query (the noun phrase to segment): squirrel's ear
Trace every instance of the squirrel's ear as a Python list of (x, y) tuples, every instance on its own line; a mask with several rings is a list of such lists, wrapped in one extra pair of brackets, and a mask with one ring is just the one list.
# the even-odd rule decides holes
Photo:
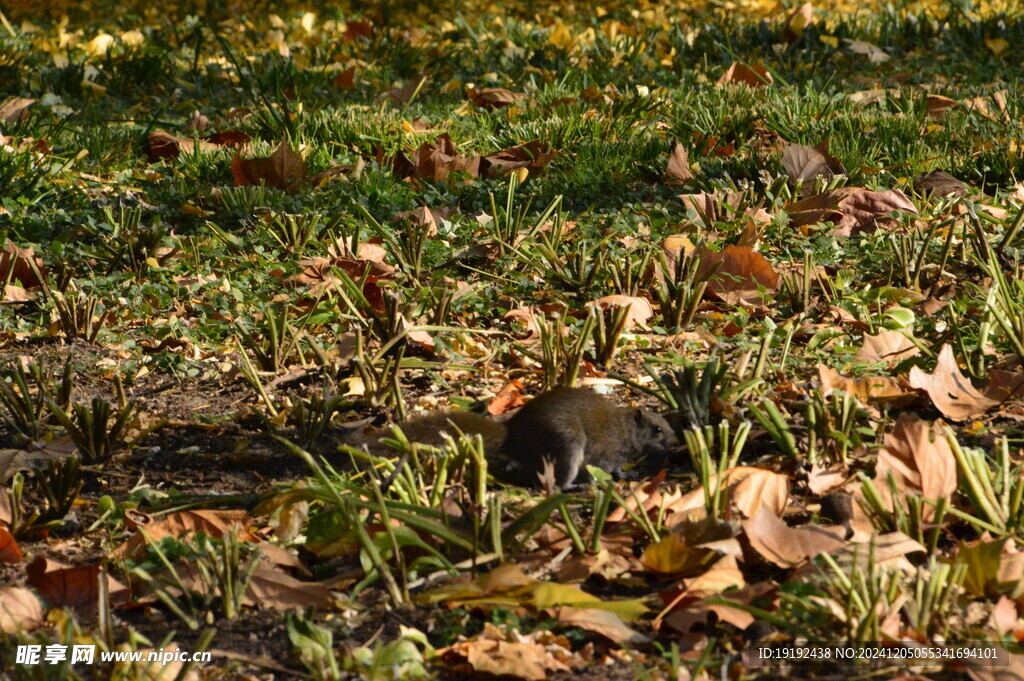
[(637, 408), (633, 410), (633, 416), (634, 420), (637, 425), (643, 425), (647, 420), (643, 408)]

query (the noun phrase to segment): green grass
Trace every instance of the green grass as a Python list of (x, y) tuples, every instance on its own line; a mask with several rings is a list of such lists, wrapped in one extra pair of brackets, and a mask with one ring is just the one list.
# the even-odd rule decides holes
[[(792, 527), (816, 518), (822, 499), (806, 487), (811, 432), (819, 452), (838, 452), (849, 479), (872, 478), (877, 456), (904, 410), (934, 421), (943, 415), (922, 392), (901, 403), (873, 395), (855, 409), (820, 395), (819, 364), (851, 377), (894, 378), (905, 390), (912, 366), (931, 372), (943, 344), (951, 344), (964, 374), (985, 383), (997, 368), (1016, 371), (1023, 313), (1013, 297), (1020, 288), (1024, 97), (1015, 47), (1024, 43), (1021, 14), (987, 5), (897, 3), (854, 12), (842, 6), (815, 8), (815, 21), (792, 42), (784, 40), (785, 12), (744, 1), (736, 11), (692, 4), (578, 6), (560, 16), (527, 2), (501, 9), (436, 4), (432, 13), (392, 2), (361, 15), (294, 3), (253, 3), (232, 14), (195, 5), (62, 7), (31, 15), (15, 6), (0, 24), (0, 106), (16, 96), (35, 100), (25, 116), (0, 123), (0, 240), (36, 250), (44, 283), (0, 264), (1, 283), (25, 286), (28, 300), (9, 289), (0, 300), (1, 380), (16, 381), (11, 363), (24, 356), (71, 356), (79, 408), (100, 397), (115, 411), (141, 396), (128, 449), (76, 471), (41, 468), (11, 481), (18, 510), (8, 524), (28, 558), (49, 554), (30, 511), (61, 506), (46, 493), (77, 488), (65, 476), (81, 476), (80, 512), (93, 533), (68, 522), (59, 535), (107, 553), (131, 534), (99, 508), (129, 502), (159, 517), (189, 505), (202, 509), (256, 507), (287, 514), (301, 498), (313, 505), (284, 539), (318, 577), (340, 572), (360, 594), (344, 606), (320, 603), (293, 637), (270, 645), (282, 664), (316, 679), (312, 638), (334, 635), (336, 669), (365, 671), (403, 650), (416, 664), (429, 648), (387, 628), (378, 647), (368, 644), (385, 603), (420, 603), (402, 625), (421, 628), (436, 646), (454, 644), (458, 631), (567, 632), (577, 653), (585, 640), (616, 647), (584, 627), (560, 625), (534, 590), (494, 594), (479, 610), (449, 594), (435, 635), (428, 629), (440, 606), (425, 604), (436, 572), (476, 574), (498, 565), (535, 559), (534, 531), (565, 532), (577, 558), (594, 528), (635, 539), (638, 552), (679, 530), (660, 516), (602, 520), (628, 493), (623, 485), (546, 501), (501, 486), (483, 490), (472, 448), (461, 442), (439, 459), (414, 451), (398, 464), (398, 484), (375, 486), (396, 464), (376, 459), (375, 473), (345, 466), (293, 486), (303, 468), (262, 470), (240, 483), (246, 456), (288, 452), (272, 435), (298, 442), (303, 426), (340, 438), (343, 425), (489, 400), (511, 379), (524, 379), (527, 393), (578, 368), (554, 365), (505, 313), (536, 305), (570, 347), (584, 327), (588, 302), (617, 292), (656, 300), (652, 275), (639, 264), (673, 234), (718, 253), (760, 231), (757, 250), (776, 271), (806, 263), (816, 268), (809, 292), (787, 284), (758, 304), (726, 304), (708, 295), (687, 327), (673, 330), (658, 310), (646, 329), (628, 329), (609, 373), (641, 381), (645, 362), (701, 368), (712, 353), (728, 367), (711, 411), (738, 428), (766, 398), (782, 409), (770, 435), (752, 432), (740, 463), (787, 474), (794, 495), (786, 519)], [(907, 532), (928, 550), (907, 555), (910, 575), (818, 558), (805, 572), (781, 568), (747, 549), (737, 569), (756, 596), (743, 606), (787, 635), (809, 633), (821, 640), (872, 641), (892, 634), (875, 619), (891, 609), (905, 636), (1011, 641), (985, 623), (1000, 595), (1019, 591), (995, 580), (999, 554), (957, 558), (988, 529), (1020, 546), (1008, 472), (1022, 463), (996, 447), (1021, 441), (1013, 399), (988, 414), (953, 424), (960, 444), (983, 451), (970, 473), (1000, 492), (958, 491), (935, 532), (920, 496), (906, 491), (901, 509), (872, 508), (870, 527)], [(919, 214), (896, 214), (879, 229), (840, 238), (828, 222), (795, 229), (789, 213), (801, 190), (788, 183), (781, 159), (785, 145), (824, 142), (848, 172), (829, 186), (904, 191)], [(337, 166), (363, 166), (319, 185), (304, 182), (289, 190), (234, 186), (233, 147), (150, 160), (146, 139), (155, 129), (195, 141), (213, 132), (240, 131), (252, 138), (241, 158), (269, 157), (285, 139), (313, 177)], [(536, 140), (555, 154), (550, 163), (518, 176), (402, 178), (391, 163), (445, 133), (463, 157), (486, 156)], [(712, 643), (703, 657), (669, 627), (623, 616), (623, 621), (655, 639), (629, 662), (650, 678), (663, 678), (678, 664), (718, 671), (745, 643), (735, 620), (710, 621), (699, 633)], [(580, 586), (607, 601), (643, 598), (654, 614), (676, 594), (654, 571), (618, 564)], [(899, 363), (870, 363), (856, 357), (866, 336), (884, 330), (910, 331), (923, 352)], [(334, 260), (330, 287), (294, 278), (354, 243), (382, 245), (388, 268)], [(60, 294), (73, 301), (91, 295), (107, 315), (92, 346), (59, 313)], [(0, 404), (0, 447), (45, 449), (65, 431), (51, 411), (30, 414), (43, 438), (27, 445)], [(201, 481), (170, 502), (132, 488), (139, 471), (156, 476), (172, 463), (174, 475)], [(965, 199), (920, 195), (913, 180), (932, 170), (944, 170), (972, 188)], [(766, 66), (774, 83), (759, 88), (715, 83), (733, 62)], [(523, 93), (514, 106), (485, 112), (468, 102), (469, 85)], [(403, 213), (422, 207), (451, 212), (420, 245)], [(671, 185), (664, 172), (675, 141), (687, 148), (694, 179)], [(718, 192), (714, 224), (677, 196)], [(380, 101), (379, 95), (424, 75), (429, 79), (407, 103)], [(1008, 302), (991, 301), (992, 261), (1007, 280)], [(363, 18), (375, 26), (369, 37), (345, 37), (345, 21)], [(129, 621), (104, 643), (142, 645)], [(962, 103), (937, 114), (928, 108), (929, 93)], [(673, 466), (669, 483), (693, 490), (694, 476)], [(304, 439), (315, 454), (335, 454), (333, 439)], [(851, 48), (862, 42), (885, 51), (878, 64)], [(710, 513), (736, 523), (750, 519), (717, 503)], [(558, 586), (544, 559), (525, 570)], [(940, 294), (949, 305), (929, 315), (920, 304)], [(333, 78), (355, 66), (354, 87), (339, 88)], [(308, 220), (309, 234), (288, 237), (296, 215)], [(196, 110), (209, 120), (202, 132), (188, 128)], [(115, 37), (106, 50), (94, 49), (101, 31)], [(556, 20), (568, 26), (572, 45), (557, 37)], [(573, 230), (562, 240), (545, 236), (564, 224)], [(111, 562), (112, 573), (129, 580), (124, 563)], [(932, 678), (965, 678), (949, 667)], [(634, 287), (618, 287), (630, 266)], [(190, 611), (190, 628), (208, 615)], [(53, 641), (68, 633), (46, 626)]]

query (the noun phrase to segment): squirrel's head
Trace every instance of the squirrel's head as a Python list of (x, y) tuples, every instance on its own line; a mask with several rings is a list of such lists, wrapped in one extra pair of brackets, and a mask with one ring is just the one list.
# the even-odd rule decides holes
[(638, 434), (646, 452), (652, 453), (669, 451), (678, 447), (680, 443), (674, 431), (667, 421), (660, 415), (647, 410), (638, 408), (634, 410), (633, 417), (636, 423)]

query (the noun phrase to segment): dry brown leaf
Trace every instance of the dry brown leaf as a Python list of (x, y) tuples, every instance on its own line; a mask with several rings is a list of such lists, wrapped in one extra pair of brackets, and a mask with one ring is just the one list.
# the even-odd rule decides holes
[(787, 505), (789, 496), (789, 475), (759, 468), (741, 466), (734, 468), (728, 478), (730, 488), (728, 498), (731, 504), (735, 508), (746, 518), (751, 518), (762, 508), (768, 508), (781, 518)]
[(331, 80), (332, 85), (339, 89), (349, 89), (354, 88), (355, 84), (356, 67), (352, 66), (337, 73)]
[(828, 180), (837, 175), (845, 174), (846, 170), (838, 158), (831, 156), (828, 152), (829, 143), (826, 139), (814, 146), (788, 144), (783, 152), (781, 162), (791, 181), (802, 183), (810, 183), (816, 178), (821, 177)]
[[(789, 479), (786, 475), (760, 468), (744, 466), (737, 466), (723, 472), (721, 484), (716, 473), (711, 477), (710, 485), (727, 485), (726, 502), (730, 508), (734, 508), (746, 517), (751, 517), (765, 507), (769, 508), (781, 515), (785, 509), (789, 494)], [(705, 503), (705, 492), (702, 486), (684, 495), (667, 499), (664, 503), (665, 523), (671, 526), (693, 515), (694, 510), (703, 510)], [(739, 499), (735, 498), (739, 491)]]
[(651, 642), (650, 638), (626, 625), (618, 614), (605, 610), (590, 608), (576, 608), (564, 606), (555, 609), (555, 617), (563, 624), (584, 629), (601, 635), (618, 644), (642, 645)]
[(935, 117), (940, 117), (945, 115), (947, 111), (957, 104), (956, 100), (943, 96), (935, 94), (926, 94), (926, 111), (928, 116)]
[[(889, 479), (891, 475), (898, 493), (902, 495), (916, 494), (933, 501), (949, 498), (957, 488), (957, 464), (951, 449), (944, 436), (944, 426), (939, 422), (932, 424), (919, 418), (915, 414), (903, 413), (896, 422), (893, 432), (885, 436), (883, 445), (878, 454), (874, 483), (888, 509), (893, 510), (894, 501), (891, 497)], [(928, 520), (934, 513), (934, 507), (925, 504), (923, 513)]]
[(668, 575), (686, 576), (704, 571), (726, 551), (719, 550), (725, 546), (724, 542), (734, 541), (735, 532), (731, 523), (708, 517), (693, 521), (684, 521), (675, 526), (671, 532), (657, 542), (649, 545), (645, 550), (641, 560), (644, 567), (652, 571)]
[(23, 561), (24, 557), (20, 547), (11, 532), (2, 524), (0, 524), (0, 563), (5, 564), (17, 564)]
[(26, 289), (18, 285), (8, 284), (3, 286), (2, 292), (0, 292), (0, 300), (11, 302), (25, 302), (33, 299), (34, 295), (29, 294)]
[(726, 555), (721, 558), (705, 572), (693, 578), (684, 581), (684, 589), (680, 599), (698, 599), (721, 593), (729, 589), (741, 588), (747, 585), (742, 572), (738, 566), (736, 557), (732, 555)]
[(191, 154), (197, 151), (204, 152), (214, 151), (219, 147), (215, 144), (201, 139), (197, 140), (191, 138), (175, 136), (163, 130), (155, 130), (149, 133), (146, 143), (146, 152), (151, 162), (166, 158), (172, 159), (177, 158), (183, 153)]
[(636, 326), (646, 328), (646, 323), (654, 314), (653, 306), (647, 298), (614, 294), (597, 299), (588, 304), (602, 309), (630, 307), (626, 316), (625, 329), (630, 329)]
[(761, 87), (765, 85), (769, 85), (774, 82), (773, 78), (765, 67), (757, 65), (749, 65), (735, 60), (717, 82), (718, 86), (732, 83), (745, 85), (749, 87)]
[(762, 304), (778, 289), (780, 278), (766, 258), (749, 247), (735, 246), (729, 245), (719, 254), (703, 247), (699, 252), (700, 264), (698, 276), (702, 278), (711, 274), (707, 289), (708, 293), (729, 304), (736, 304), (742, 301), (751, 304)]
[(113, 557), (133, 557), (146, 546), (146, 537), (155, 543), (167, 536), (171, 536), (180, 538), (191, 533), (195, 534), (202, 533), (214, 538), (224, 537), (229, 531), (235, 532), (241, 541), (257, 541), (256, 537), (246, 530), (253, 519), (245, 510), (190, 510), (172, 513), (158, 520), (141, 525), (129, 524), (129, 528), (138, 531), (112, 553)]
[(489, 414), (496, 416), (506, 413), (510, 410), (525, 404), (522, 394), (524, 386), (522, 381), (518, 379), (512, 379), (501, 388), (498, 393), (488, 404), (487, 410)]
[(954, 177), (940, 170), (934, 170), (914, 178), (913, 182), (914, 190), (920, 194), (933, 194), (939, 196), (966, 196), (969, 190), (967, 185)]
[(544, 681), (553, 672), (569, 672), (585, 663), (572, 652), (568, 639), (543, 630), (536, 630), (527, 635), (514, 632), (507, 634), (487, 621), (482, 633), (473, 639), (459, 642), (437, 651), (438, 659), (454, 671), (458, 671), (465, 675), (473, 672), (524, 679), (531, 681)]
[(503, 321), (520, 321), (525, 327), (525, 336), (519, 338), (521, 340), (533, 340), (539, 338), (540, 334), (540, 329), (537, 320), (537, 313), (533, 308), (522, 306), (521, 307), (510, 310), (502, 317)]
[(485, 88), (478, 90), (470, 87), (468, 93), (469, 98), (475, 106), (489, 111), (495, 109), (507, 107), (516, 103), (526, 96), (522, 93), (516, 93), (503, 88)]
[[(735, 606), (707, 603), (703, 601), (688, 603), (681, 610), (677, 610), (663, 618), (665, 624), (678, 631), (685, 633), (690, 631), (693, 624), (699, 622), (703, 613), (715, 613), (719, 620), (726, 622), (741, 630), (745, 629), (756, 620), (743, 606), (750, 606), (756, 601), (774, 600), (777, 586), (767, 582), (762, 582), (714, 595), (716, 601), (724, 600), (735, 602)], [(664, 593), (661, 598), (667, 598)]]
[(910, 368), (909, 381), (912, 387), (927, 392), (933, 404), (945, 416), (957, 421), (971, 420), (983, 416), (986, 412), (1000, 404), (1011, 396), (1018, 393), (1024, 384), (1024, 374), (1018, 374), (1002, 371), (993, 371), (988, 386), (980, 390), (974, 387), (970, 380), (961, 373), (950, 345), (945, 344), (940, 352), (936, 366), (931, 375), (916, 367)]
[[(395, 174), (402, 179), (417, 179), (421, 178), (436, 181), (446, 180), (452, 172), (459, 171), (465, 173), (471, 178), (479, 177), (481, 161), (479, 157), (466, 157), (457, 152), (455, 144), (445, 132), (432, 143), (425, 142), (413, 152), (410, 157), (399, 151), (391, 162)], [(383, 149), (378, 148), (377, 155), (378, 164), (384, 165)]]
[(689, 152), (684, 146), (677, 142), (674, 142), (665, 173), (668, 184), (684, 184), (694, 177), (689, 164)]
[(818, 365), (819, 380), (823, 394), (827, 397), (835, 390), (840, 390), (854, 396), (864, 405), (883, 404), (891, 406), (904, 406), (913, 402), (915, 398), (914, 393), (907, 390), (895, 379), (887, 376), (869, 377), (854, 379), (842, 376), (834, 370), (824, 365)]
[(235, 186), (264, 186), (287, 191), (295, 191), (307, 177), (307, 168), (302, 156), (292, 149), (286, 140), (282, 140), (275, 152), (269, 157), (261, 157), (243, 160), (237, 153), (233, 159), (232, 164)]
[(816, 464), (812, 465), (807, 477), (808, 490), (816, 496), (823, 496), (843, 486), (851, 474), (844, 463), (837, 463), (826, 467)]
[(873, 44), (868, 42), (849, 39), (844, 39), (847, 49), (857, 54), (861, 54), (867, 56), (870, 62), (877, 64), (890, 60), (890, 56), (880, 48)]
[[(39, 555), (27, 568), (27, 583), (35, 589), (49, 607), (54, 608), (68, 607), (88, 618), (94, 616), (98, 601), (99, 589), (98, 581), (101, 565), (97, 564), (77, 566), (66, 566)], [(111, 603), (124, 603), (129, 597), (129, 589), (108, 575), (106, 577)]]
[(35, 99), (20, 97), (12, 97), (0, 103), (0, 122), (7, 123), (14, 123), (27, 118), (29, 114), (28, 108), (37, 101)]
[(836, 228), (834, 234), (848, 236), (855, 232), (872, 231), (877, 228), (877, 221), (894, 211), (918, 214), (912, 202), (900, 190), (871, 191), (858, 187), (842, 187), (790, 204), (787, 208), (792, 226), (801, 227), (827, 221), (833, 222)]
[(46, 270), (41, 259), (34, 255), (33, 247), (19, 249), (13, 242), (8, 239), (4, 248), (0, 253), (0, 282), (13, 282), (28, 290), (40, 285), (40, 280), (37, 272), (45, 275)]
[(374, 35), (375, 28), (372, 22), (368, 20), (350, 20), (345, 23), (345, 27), (344, 40), (351, 41), (361, 38), (369, 39)]
[(277, 568), (267, 567), (258, 567), (254, 572), (245, 597), (245, 603), (261, 608), (270, 608), (281, 610), (316, 608), (328, 608), (332, 602), (330, 591), (324, 584), (317, 582), (306, 582), (298, 580)]
[(844, 547), (845, 528), (827, 528), (811, 525), (795, 528), (791, 528), (771, 511), (763, 508), (755, 517), (742, 523), (743, 530), (753, 549), (765, 559), (781, 567), (788, 568), (798, 565), (822, 553), (831, 553)]
[(533, 172), (542, 170), (554, 160), (558, 153), (537, 140), (532, 141), (493, 153), (480, 159), (480, 170), (481, 176), (489, 178), (500, 177), (520, 168)]
[(43, 625), (44, 618), (43, 606), (38, 597), (29, 589), (21, 587), (0, 587), (0, 632), (10, 635), (22, 632), (29, 632)]
[(904, 332), (891, 330), (884, 330), (874, 335), (865, 335), (861, 348), (857, 355), (857, 359), (868, 363), (895, 362), (920, 354), (920, 349)]

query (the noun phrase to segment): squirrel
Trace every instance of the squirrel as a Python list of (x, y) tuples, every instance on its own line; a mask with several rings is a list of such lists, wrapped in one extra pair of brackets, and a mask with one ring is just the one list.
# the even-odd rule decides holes
[(446, 412), (408, 421), (400, 426), (410, 441), (439, 446), (443, 443), (443, 431), (453, 435), (451, 424), (466, 434), (483, 436), (486, 454), (495, 464), (495, 477), (517, 485), (536, 486), (548, 460), (554, 466), (554, 484), (564, 489), (589, 481), (585, 465), (597, 466), (617, 475), (621, 474), (623, 465), (646, 454), (668, 451), (678, 446), (679, 442), (672, 428), (663, 417), (646, 409), (620, 407), (589, 389), (559, 387), (535, 397), (506, 422), (500, 423), (485, 416), (468, 412)]

